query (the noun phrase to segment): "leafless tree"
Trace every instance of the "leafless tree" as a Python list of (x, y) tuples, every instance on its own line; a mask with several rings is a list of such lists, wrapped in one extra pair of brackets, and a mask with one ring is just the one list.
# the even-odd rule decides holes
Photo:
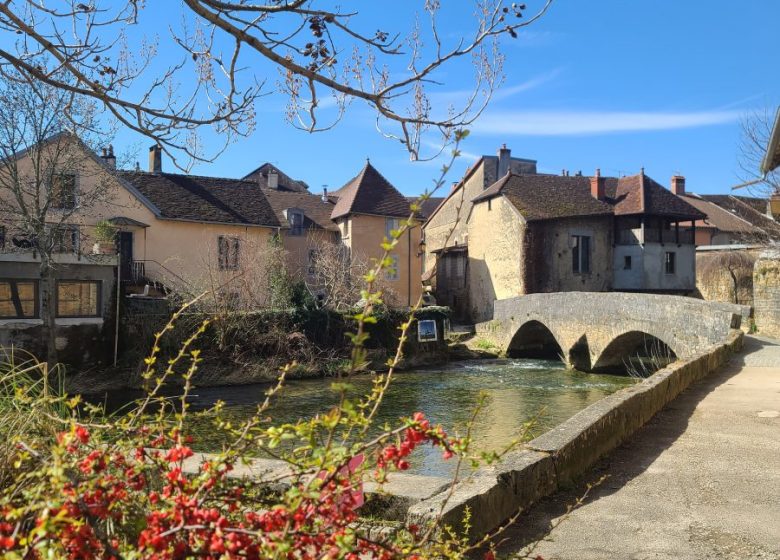
[[(166, 17), (179, 16), (168, 37), (152, 37), (148, 30), (158, 16), (161, 3), (132, 0), (63, 0), (54, 4), (37, 0), (0, 2), (0, 31), (18, 39), (0, 48), (0, 70), (7, 78), (19, 75), (95, 100), (123, 125), (160, 143), (177, 166), (214, 158), (230, 142), (255, 130), (257, 101), (274, 92), (287, 97), (287, 117), (293, 125), (311, 132), (330, 128), (340, 120), (351, 100), (366, 102), (375, 112), (378, 130), (402, 143), (414, 158), (420, 157), (421, 135), (431, 128), (442, 133), (446, 142), (452, 131), (468, 125), (482, 110), (503, 79), (502, 37), (514, 37), (546, 12), (553, 0), (528, 0), (533, 6), (500, 0), (474, 0), (444, 4), (438, 0), (417, 0), (415, 8), (404, 5), (405, 29), (385, 31), (382, 14), (395, 8), (391, 2), (364, 3), (346, 10), (333, 1), (295, 0), (183, 0), (172, 9), (166, 1)], [(465, 63), (472, 64), (474, 75), (456, 104), (438, 103), (430, 96), (441, 84), (445, 73)], [(441, 21), (466, 13), (471, 15), (471, 28), (458, 31), (442, 27)], [(206, 127), (218, 133), (220, 148), (205, 152), (201, 131)]]
[(754, 111), (742, 118), (738, 157), (738, 163), (740, 170), (740, 178), (751, 193), (764, 198), (780, 192), (780, 170), (774, 170), (765, 175), (761, 171), (761, 165), (766, 155), (775, 117), (773, 112), (768, 109)]
[[(55, 301), (55, 275), (58, 254), (80, 252), (79, 246), (86, 243), (84, 232), (76, 224), (78, 215), (108, 197), (110, 175), (100, 171), (100, 166), (88, 165), (93, 148), (108, 142), (105, 134), (96, 132), (96, 104), (94, 100), (81, 97), (69, 91), (37, 82), (26, 82), (23, 76), (16, 74), (13, 79), (0, 83), (0, 225), (4, 228), (5, 250), (35, 253), (40, 260), (40, 310), (47, 347), (47, 363), (54, 365), (57, 355), (54, 332), (56, 310)], [(59, 75), (57, 80), (67, 80)]]
[[(309, 238), (310, 260), (306, 283), (308, 289), (321, 306), (340, 312), (345, 312), (355, 307), (361, 299), (365, 283), (364, 278), (371, 268), (371, 263), (350, 252), (347, 246), (324, 239), (315, 234)], [(393, 291), (388, 282), (378, 279), (376, 288), (381, 291), (385, 302), (392, 304), (398, 300), (397, 294)]]

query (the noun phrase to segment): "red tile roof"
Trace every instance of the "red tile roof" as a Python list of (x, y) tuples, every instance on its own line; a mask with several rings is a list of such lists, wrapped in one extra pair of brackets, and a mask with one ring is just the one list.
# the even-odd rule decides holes
[(300, 209), (304, 214), (305, 219), (304, 224), (305, 229), (313, 227), (334, 231), (338, 231), (338, 226), (331, 220), (330, 216), (335, 205), (330, 199), (325, 203), (320, 196), (308, 193), (277, 191), (270, 189), (263, 189), (263, 192), (273, 208), (280, 223), (287, 225), (287, 219), (285, 215), (285, 210), (292, 208)]
[(640, 174), (627, 177), (603, 177), (605, 184), (605, 201), (598, 200), (591, 195), (591, 178), (586, 176), (536, 175), (508, 175), (494, 184), (473, 200), (475, 202), (504, 194), (527, 220), (540, 220), (609, 214), (618, 215), (630, 215), (641, 214), (663, 216), (679, 219), (704, 219), (704, 214), (678, 197), (644, 174)]

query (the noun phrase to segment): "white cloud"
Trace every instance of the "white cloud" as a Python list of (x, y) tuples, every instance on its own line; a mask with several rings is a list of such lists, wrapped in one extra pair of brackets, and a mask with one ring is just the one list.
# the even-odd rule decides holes
[[(510, 86), (502, 86), (493, 92), (491, 99), (494, 102), (503, 99), (507, 99), (512, 97), (517, 94), (535, 89), (555, 79), (561, 72), (563, 68), (557, 68), (531, 78), (521, 83)], [(443, 105), (461, 105), (473, 95), (474, 90), (456, 90), (452, 91), (429, 92), (429, 97), (432, 103)]]
[(742, 112), (734, 110), (716, 110), (712, 111), (679, 112), (579, 111), (487, 111), (471, 127), (472, 131), (484, 134), (529, 136), (545, 136), (590, 135), (614, 133), (681, 129), (723, 124), (738, 121)]

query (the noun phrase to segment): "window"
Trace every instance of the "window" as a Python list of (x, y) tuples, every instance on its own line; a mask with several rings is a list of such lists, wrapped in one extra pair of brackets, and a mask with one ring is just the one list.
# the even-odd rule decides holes
[(56, 313), (57, 317), (67, 318), (72, 317), (96, 317), (100, 316), (100, 306), (99, 308), (101, 286), (99, 281), (58, 281), (56, 293)]
[(623, 269), (626, 270), (631, 270), (632, 268), (632, 257), (628, 255), (627, 255), (625, 256), (624, 257), (624, 264)]
[(0, 226), (0, 249), (4, 249), (5, 247), (6, 233), (6, 227), (4, 226)]
[(392, 232), (400, 229), (400, 220), (396, 218), (386, 218), (386, 230), (385, 234), (388, 240), (392, 238)]
[(385, 279), (391, 281), (395, 281), (399, 279), (399, 260), (398, 255), (390, 255), (391, 264), (385, 271)]
[(73, 174), (59, 174), (52, 177), (51, 192), (51, 208), (56, 209), (74, 209), (77, 204), (76, 176)]
[(666, 274), (675, 274), (676, 266), (676, 252), (665, 252), (665, 270)]
[(38, 301), (38, 282), (34, 280), (0, 280), (0, 319), (19, 318), (37, 318), (39, 314)]
[(289, 235), (294, 236), (299, 236), (303, 235), (304, 231), (304, 215), (301, 211), (289, 209), (287, 212), (287, 216), (290, 227)]
[(218, 236), (218, 262), (220, 270), (239, 270), (239, 246), (240, 242), (238, 238), (223, 236)]
[(590, 261), (591, 237), (582, 235), (571, 235), (572, 253), (572, 269), (574, 273), (591, 273)]
[(56, 253), (79, 253), (79, 244), (80, 238), (78, 226), (64, 225), (55, 227), (52, 231), (52, 251)]

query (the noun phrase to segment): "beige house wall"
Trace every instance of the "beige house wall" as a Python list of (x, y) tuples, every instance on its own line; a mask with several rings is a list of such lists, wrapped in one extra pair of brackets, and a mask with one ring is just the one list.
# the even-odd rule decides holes
[[(422, 259), (418, 254), (420, 250), (421, 229), (419, 224), (403, 234), (393, 254), (398, 256), (398, 273), (396, 279), (385, 278), (385, 282), (394, 293), (388, 299), (388, 303), (394, 306), (408, 306), (416, 303), (421, 294)], [(349, 248), (353, 259), (358, 259), (369, 262), (382, 256), (383, 252), (381, 245), (385, 236), (387, 218), (380, 216), (353, 214), (338, 221), (343, 243)]]
[(484, 165), (480, 164), (466, 179), (463, 185), (448, 198), (442, 204), (425, 225), (425, 261), (426, 271), (435, 266), (435, 257), (433, 253), (445, 247), (460, 246), (469, 244), (467, 233), (469, 217), (471, 213), (473, 205), (471, 201), (485, 189), (485, 172)]
[[(83, 156), (78, 159), (77, 186), (83, 200), (90, 198), (90, 193), (100, 192), (99, 200), (71, 211), (65, 222), (80, 227), (80, 253), (90, 255), (94, 241), (93, 227), (97, 222), (115, 217), (126, 217), (147, 224), (148, 228), (134, 227), (120, 228), (133, 233), (133, 260), (145, 262), (146, 273), (151, 279), (161, 281), (171, 287), (194, 291), (222, 285), (238, 275), (241, 271), (220, 271), (218, 260), (218, 236), (236, 237), (241, 239), (239, 253), (242, 269), (257, 267), (268, 249), (270, 240), (277, 228), (158, 219), (154, 212), (125, 187), (123, 182), (79, 146)], [(17, 163), (20, 175), (30, 174), (32, 168), (28, 157)], [(63, 220), (57, 210), (50, 210), (50, 222), (59, 223)], [(4, 221), (10, 221), (10, 215), (1, 215)]]
[(525, 293), (522, 271), (525, 222), (513, 206), (502, 196), (473, 205), (472, 216), (468, 226), (469, 249), (468, 278), (470, 292), (471, 318), (476, 321), (489, 320), (492, 316), (492, 309), (494, 300), (514, 297)]

